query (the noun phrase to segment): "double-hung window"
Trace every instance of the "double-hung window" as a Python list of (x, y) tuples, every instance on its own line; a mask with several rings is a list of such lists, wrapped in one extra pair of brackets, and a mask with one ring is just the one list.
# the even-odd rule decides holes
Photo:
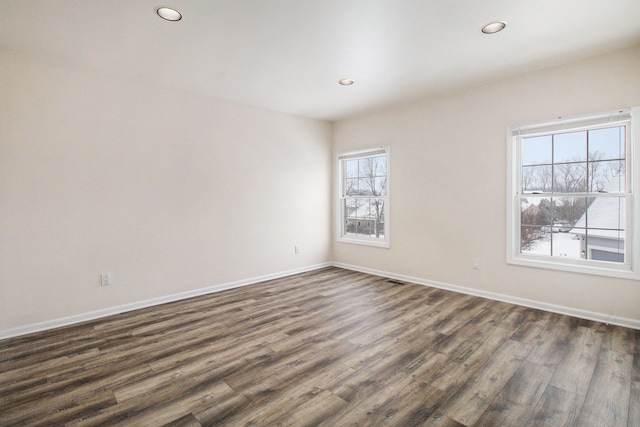
[(632, 113), (640, 114), (640, 108), (592, 116), (510, 128), (508, 218), (508, 262), (518, 264), (621, 277), (638, 278), (638, 243), (633, 231), (639, 225), (636, 219), (640, 211), (637, 199), (638, 175), (637, 149), (632, 142), (637, 143), (638, 125), (632, 126)]
[(344, 242), (364, 244), (389, 247), (389, 147), (383, 147), (374, 149), (339, 154), (338, 159), (339, 182), (338, 219), (338, 240)]

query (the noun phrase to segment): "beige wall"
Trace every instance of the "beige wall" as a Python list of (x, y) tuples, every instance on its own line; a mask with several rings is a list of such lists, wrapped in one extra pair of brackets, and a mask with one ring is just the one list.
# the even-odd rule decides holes
[[(182, 91), (75, 70), (8, 52), (0, 52), (0, 331), (239, 280), (305, 268), (330, 261), (331, 124), (263, 110)], [(111, 272), (113, 285), (106, 287), (99, 286), (99, 273)], [(300, 245), (301, 255), (294, 254), (294, 245)]]
[[(334, 124), (333, 153), (381, 145), (391, 146), (391, 249), (384, 249), (336, 243), (332, 227), (331, 191), (334, 187), (331, 125), (137, 81), (126, 81), (0, 50), (0, 331), (265, 275), (296, 270), (331, 261), (573, 308), (640, 320), (640, 282), (506, 265), (506, 126), (640, 105), (640, 47), (555, 68)], [(99, 273), (112, 272), (112, 286), (99, 287)], [(471, 270), (471, 258), (480, 258), (481, 270)], [(303, 250), (300, 255), (293, 254), (296, 243)]]
[[(640, 47), (631, 49), (478, 87), (430, 100), (336, 123), (334, 127), (334, 152), (384, 145), (391, 146), (391, 249), (384, 249), (337, 243), (333, 243), (333, 258), (336, 262), (495, 293), (604, 314), (640, 320), (640, 282), (510, 265), (506, 265), (506, 127), (512, 125), (599, 112), (640, 105)], [(471, 270), (471, 258), (480, 258), (481, 270)]]

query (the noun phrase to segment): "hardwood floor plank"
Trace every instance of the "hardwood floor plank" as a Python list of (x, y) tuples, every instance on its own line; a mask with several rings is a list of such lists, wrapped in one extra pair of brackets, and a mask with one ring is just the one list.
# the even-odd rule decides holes
[(156, 388), (152, 393), (141, 394), (77, 420), (68, 423), (69, 426), (125, 425), (158, 426), (170, 423), (183, 417), (197, 410), (206, 408), (209, 402), (224, 398), (234, 393), (224, 382), (212, 382), (205, 378), (198, 379), (187, 379)]
[(593, 425), (612, 426), (623, 425), (627, 422), (629, 410), (629, 401), (631, 386), (631, 376), (633, 361), (633, 356), (629, 354), (622, 354), (612, 351), (603, 349), (600, 353), (585, 402), (578, 421), (579, 425)]
[[(301, 399), (291, 401), (289, 408), (295, 409), (290, 412), (285, 410), (284, 413), (276, 413), (272, 423), (270, 416), (260, 420), (268, 425), (313, 426), (317, 426), (325, 419), (347, 404), (346, 402), (335, 395), (325, 390), (318, 390), (318, 394), (307, 400)], [(294, 410), (301, 406), (304, 406), (304, 411)], [(307, 397), (311, 394), (307, 392)]]
[(487, 363), (489, 359), (503, 344), (512, 333), (501, 328), (496, 328), (491, 331), (478, 331), (471, 337), (459, 342), (456, 348), (460, 350), (452, 353), (445, 353), (451, 356), (443, 367), (441, 372), (437, 373), (432, 384), (443, 391), (450, 393), (454, 393), (471, 378), (479, 370)]
[(421, 425), (427, 422), (442, 402), (445, 396), (442, 391), (431, 386), (424, 384), (418, 389), (412, 389), (410, 393), (402, 393), (403, 389), (399, 386), (393, 388), (398, 394), (387, 393), (383, 394), (377, 392), (369, 394), (367, 398), (358, 401), (357, 405), (351, 404), (344, 410), (324, 421), (323, 425)]
[(486, 309), (488, 302), (469, 296), (461, 297), (459, 302), (455, 304), (450, 304), (448, 308), (440, 312), (436, 317), (439, 321), (433, 325), (433, 329), (442, 334), (447, 335), (451, 334), (471, 321), (474, 317), (478, 315)]
[(228, 376), (225, 380), (235, 391), (251, 397), (283, 389), (309, 375), (318, 375), (319, 371), (334, 364), (339, 363), (340, 359), (351, 351), (352, 347), (336, 341), (333, 345), (328, 345), (321, 350), (297, 352), (269, 359), (262, 360), (249, 369)]
[(635, 331), (631, 329), (612, 325), (607, 325), (602, 345), (603, 349), (612, 351), (621, 354), (628, 354), (633, 355), (635, 350), (634, 346), (635, 344)]
[(532, 425), (543, 427), (572, 426), (578, 426), (577, 420), (584, 403), (585, 397), (550, 385), (546, 389), (534, 410), (534, 416), (530, 423)]
[(207, 426), (221, 425), (426, 426), (454, 427), (467, 426), (575, 425), (600, 427), (609, 423), (640, 426), (640, 332), (409, 283), (399, 283), (363, 273), (329, 267), (323, 269), (125, 313), (53, 330), (0, 341), (0, 426), (100, 425)]
[(97, 392), (108, 391), (108, 387), (115, 386), (143, 377), (151, 370), (146, 366), (134, 367), (128, 370), (122, 370), (112, 371), (109, 366), (95, 373), (95, 377), (87, 377), (72, 379), (59, 383), (47, 383), (45, 387), (39, 387), (32, 391), (26, 393), (7, 395), (7, 402), (3, 404), (2, 422), (20, 423), (30, 419), (39, 419), (48, 415), (54, 414), (77, 402), (88, 398)]
[(450, 418), (466, 425), (471, 425), (477, 421), (493, 400), (509, 381), (522, 364), (531, 350), (531, 346), (514, 341), (508, 340), (497, 349), (486, 365), (479, 369), (470, 380), (443, 404), (440, 410)]
[(191, 413), (190, 413), (180, 418), (166, 424), (166, 427), (202, 427), (202, 425), (195, 416)]
[(637, 403), (640, 402), (640, 381), (632, 381), (630, 393), (629, 404), (629, 412), (628, 416), (627, 427), (631, 427), (640, 426), (640, 404)]
[(68, 401), (63, 404), (56, 407), (55, 412), (45, 417), (42, 416), (42, 412), (38, 412), (36, 416), (26, 417), (19, 419), (19, 425), (48, 426), (63, 425), (68, 419), (76, 419), (90, 416), (95, 413), (106, 408), (115, 406), (117, 402), (111, 391), (105, 391), (103, 392), (97, 392), (85, 397)]
[(438, 413), (428, 419), (425, 423), (421, 424), (415, 424), (417, 425), (421, 425), (425, 427), (467, 427), (462, 424), (442, 414)]
[(516, 306), (497, 301), (491, 301), (486, 309), (470, 320), (467, 325), (474, 330), (489, 330), (500, 327), (505, 328), (511, 328), (507, 320), (509, 314), (515, 310)]
[(543, 337), (555, 324), (556, 320), (552, 315), (552, 313), (546, 313), (539, 310), (527, 309), (524, 313), (525, 319), (519, 326), (515, 327), (515, 331), (511, 338), (513, 340), (533, 345), (537, 345), (546, 341)]
[(640, 426), (640, 403), (640, 330), (636, 330), (635, 333), (634, 356), (631, 379), (631, 387), (629, 403), (629, 414), (627, 427)]
[(360, 392), (353, 393), (359, 397), (348, 399), (349, 405), (342, 410), (326, 420), (325, 424), (330, 425), (351, 424), (378, 425), (389, 423), (396, 425), (416, 425), (426, 422), (446, 397), (445, 393), (427, 383), (433, 370), (438, 370), (446, 356), (436, 353), (427, 352), (420, 357), (421, 363), (413, 368), (410, 374), (400, 368), (391, 376), (378, 373), (386, 370), (372, 371), (368, 370), (347, 380), (349, 381), (353, 390), (368, 390), (364, 393)]
[(19, 338), (15, 339), (8, 339), (6, 344), (2, 344), (3, 352), (0, 367), (0, 372), (4, 372), (21, 367), (31, 367), (47, 361), (52, 358), (68, 356), (77, 353), (87, 352), (97, 347), (94, 332), (92, 328), (80, 327), (70, 327), (69, 331), (62, 330), (48, 331), (42, 332), (42, 338), (37, 333), (23, 340)]
[(535, 407), (530, 403), (539, 401), (547, 387), (554, 373), (554, 369), (525, 360), (523, 363), (505, 385), (487, 409), (478, 420), (476, 424), (481, 426), (498, 425), (521, 425), (533, 418)]
[(241, 394), (234, 394), (232, 395), (217, 399), (205, 408), (195, 412), (195, 416), (202, 426), (225, 425), (229, 425), (227, 422), (228, 418), (234, 414), (242, 412), (244, 408), (247, 408), (250, 400), (245, 396)]
[(593, 329), (581, 326), (579, 326), (573, 335), (565, 356), (559, 365), (550, 383), (552, 386), (566, 390), (579, 395), (586, 396), (591, 378), (597, 362), (598, 356), (603, 339), (603, 334)]
[(204, 371), (207, 372), (208, 377), (215, 377), (221, 380), (231, 373), (241, 370), (244, 365), (244, 361), (242, 359), (227, 363), (221, 366), (216, 364), (215, 361), (208, 358), (201, 358), (196, 362), (192, 361), (187, 365), (158, 373), (150, 374), (143, 379), (120, 386), (113, 389), (113, 393), (118, 403), (137, 397), (142, 396), (172, 384), (178, 380), (192, 376), (196, 377)]
[(313, 386), (311, 381), (299, 381), (297, 382), (290, 382), (284, 387), (277, 389), (269, 388), (255, 395), (248, 396), (253, 403), (248, 410), (244, 410), (227, 419), (228, 425), (317, 425), (319, 421), (326, 418), (331, 414), (339, 410), (347, 404), (345, 401), (327, 390), (323, 390)]
[(527, 360), (534, 363), (546, 366), (555, 370), (566, 355), (570, 348), (571, 341), (573, 336), (569, 326), (562, 322), (554, 324), (553, 329), (545, 331), (540, 338), (541, 341), (535, 345)]

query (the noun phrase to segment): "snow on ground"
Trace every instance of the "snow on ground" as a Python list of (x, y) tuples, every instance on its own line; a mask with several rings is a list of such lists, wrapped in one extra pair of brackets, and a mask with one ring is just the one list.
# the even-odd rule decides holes
[(581, 251), (580, 240), (576, 240), (576, 235), (569, 233), (554, 233), (552, 234), (548, 234), (543, 238), (534, 243), (531, 248), (523, 253), (546, 255), (551, 254), (551, 239), (553, 239), (553, 256), (561, 256), (580, 259), (581, 257)]

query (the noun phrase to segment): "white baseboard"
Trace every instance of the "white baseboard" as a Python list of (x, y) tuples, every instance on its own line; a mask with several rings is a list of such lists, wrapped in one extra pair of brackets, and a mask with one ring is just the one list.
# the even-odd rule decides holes
[(127, 304), (38, 323), (8, 329), (0, 331), (0, 339), (4, 339), (79, 323), (121, 313), (198, 296), (254, 284), (261, 282), (311, 271), (332, 266), (375, 275), (475, 296), (570, 316), (640, 330), (640, 320), (626, 318), (568, 307), (555, 305), (537, 301), (490, 292), (399, 274), (346, 264), (333, 262), (329, 262), (232, 282)]
[(621, 326), (633, 329), (640, 330), (640, 320), (627, 318), (596, 312), (589, 311), (532, 300), (501, 294), (463, 287), (446, 283), (428, 280), (420, 278), (346, 264), (333, 262), (333, 266), (403, 281), (480, 297), (546, 311), (613, 325)]
[(4, 339), (75, 324), (108, 316), (157, 305), (172, 302), (203, 295), (254, 284), (265, 281), (289, 276), (332, 266), (332, 263), (327, 262), (297, 269), (280, 272), (222, 284), (180, 293), (150, 299), (80, 314), (27, 325), (0, 331), (0, 339)]

